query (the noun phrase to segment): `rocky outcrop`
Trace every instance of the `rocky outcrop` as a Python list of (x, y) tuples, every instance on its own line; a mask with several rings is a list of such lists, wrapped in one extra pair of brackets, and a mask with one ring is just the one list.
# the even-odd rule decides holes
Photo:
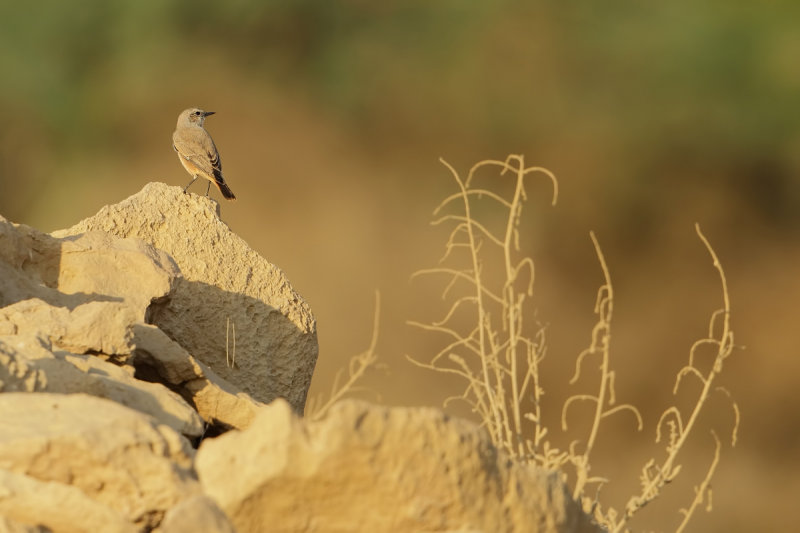
[(111, 400), (146, 414), (186, 436), (199, 437), (204, 432), (204, 424), (198, 413), (176, 393), (158, 384), (135, 379), (131, 372), (93, 355), (81, 355), (55, 349), (47, 340), (35, 336), (16, 335), (12, 336), (0, 336), (0, 392), (48, 392), (64, 394), (84, 393)]
[(167, 533), (277, 531), (403, 532), (408, 531), (597, 532), (567, 495), (558, 475), (515, 463), (496, 450), (483, 430), (433, 409), (383, 408), (360, 402), (342, 402), (317, 422), (300, 419), (317, 354), (314, 317), (281, 271), (256, 254), (220, 221), (213, 201), (160, 184), (149, 184), (139, 193), (67, 230), (50, 235), (0, 219), (0, 533), (149, 532)]
[(27, 226), (11, 224), (0, 216), (0, 307), (31, 298), (38, 298), (54, 306), (73, 308), (88, 302), (125, 302), (125, 307), (142, 320), (152, 301), (165, 297), (181, 273), (167, 254), (139, 240), (118, 238), (101, 232), (90, 232), (65, 238), (55, 238)]
[(216, 505), (212, 499), (204, 495), (196, 495), (185, 499), (169, 511), (164, 518), (156, 533), (236, 533), (236, 530), (222, 510)]
[(137, 322), (135, 313), (122, 302), (104, 301), (91, 301), (77, 305), (72, 309), (52, 305), (35, 297), (0, 308), (0, 335), (33, 336), (40, 334), (60, 349), (78, 353), (129, 354), (133, 347), (130, 326)]
[[(306, 308), (306, 332), (283, 327), (297, 318), (290, 303), (264, 317), (260, 312), (274, 301), (291, 299), (306, 306), (283, 277), (279, 288), (272, 285), (281, 274), (229, 232), (226, 239), (239, 247), (224, 250), (232, 264), (253, 263), (249, 283), (262, 286), (260, 293), (243, 298), (220, 287), (231, 283), (221, 262), (208, 264), (189, 281), (169, 253), (140, 239), (92, 230), (51, 235), (0, 219), (0, 419), (0, 531), (143, 531), (158, 527), (160, 531), (189, 531), (189, 524), (203, 524), (210, 531), (233, 531), (228, 520), (214, 502), (202, 493), (192, 466), (195, 444), (201, 437), (249, 425), (262, 403), (242, 389), (258, 390), (264, 398), (284, 391), (297, 411), (302, 412), (316, 355), (314, 320)], [(203, 287), (202, 296), (192, 305), (209, 310), (224, 303), (243, 306), (239, 314), (257, 325), (263, 347), (276, 338), (283, 344), (277, 355), (294, 359), (291, 368), (279, 360), (270, 364), (271, 351), (261, 350), (259, 364), (241, 364), (254, 356), (240, 338), (235, 352), (205, 351), (205, 363), (153, 321), (179, 302), (188, 307), (187, 288)], [(179, 213), (198, 215), (171, 222), (181, 226), (181, 238), (211, 248), (220, 243), (209, 239), (209, 226), (223, 234), (223, 226), (207, 199), (181, 193)], [(129, 222), (137, 226), (158, 215), (160, 196), (144, 193), (135, 210), (123, 213)], [(192, 312), (161, 321), (177, 330), (182, 317), (191, 326)], [(270, 383), (276, 375), (265, 369), (282, 368), (284, 382)], [(231, 383), (212, 370), (210, 362), (219, 368), (240, 385)], [(237, 324), (236, 334), (258, 335), (242, 323)], [(194, 332), (199, 338), (211, 334), (201, 328)], [(303, 346), (306, 351), (291, 353), (291, 346)]]
[[(151, 419), (111, 401), (81, 394), (0, 393), (0, 469), (17, 475), (12, 478), (25, 492), (39, 484), (56, 485), (78, 489), (81, 494), (55, 488), (53, 495), (74, 493), (63, 501), (41, 502), (40, 510), (49, 509), (51, 505), (65, 515), (80, 511), (72, 505), (87, 503), (83, 508), (100, 521), (108, 520), (113, 524), (127, 523), (141, 529), (153, 527), (161, 521), (165, 512), (187, 497), (202, 492), (192, 468), (193, 450), (187, 441), (173, 431)], [(121, 520), (110, 520), (110, 512), (116, 513)], [(3, 512), (14, 519), (12, 509)], [(60, 521), (50, 529), (60, 530)], [(95, 531), (106, 531), (103, 526)]]
[(384, 408), (349, 400), (336, 405), (325, 419), (315, 423), (297, 418), (286, 403), (278, 400), (262, 410), (247, 430), (231, 432), (202, 444), (196, 457), (196, 468), (205, 492), (215, 499), (241, 533), (262, 531), (265, 523), (274, 532), (302, 532), (314, 523), (326, 531), (402, 532), (413, 531), (560, 532), (597, 531), (569, 497), (558, 475), (513, 462), (493, 446), (486, 432), (465, 421), (448, 417), (436, 409)]
[(257, 406), (278, 396), (286, 398), (298, 412), (302, 413), (317, 354), (315, 322), (306, 304), (292, 288), (284, 274), (253, 251), (220, 220), (212, 200), (159, 184), (149, 184), (139, 193), (66, 230), (49, 235), (0, 219), (0, 335), (41, 336), (56, 349), (78, 355), (86, 353), (108, 357), (135, 369), (136, 377), (162, 383), (187, 399), (207, 423), (242, 428), (252, 419)]
[(157, 379), (178, 390), (191, 399), (192, 405), (206, 422), (234, 428), (246, 428), (254, 417), (256, 411), (262, 404), (215, 374), (212, 370), (192, 357), (189, 353), (155, 326), (138, 323), (133, 326), (135, 352), (134, 364), (139, 374), (156, 376)]
[(117, 204), (104, 207), (96, 215), (54, 235), (64, 237), (98, 230), (118, 237), (139, 239), (167, 253), (179, 267), (181, 274), (168, 298), (151, 306), (150, 323), (155, 324), (195, 357), (210, 367), (215, 373), (263, 403), (279, 397), (286, 398), (297, 412), (302, 412), (318, 352), (315, 321), (307, 304), (292, 287), (284, 273), (253, 250), (218, 218), (218, 204), (209, 198), (184, 194), (180, 188), (151, 182), (138, 193)]
[(67, 484), (39, 480), (34, 477), (0, 468), (0, 489), (2, 493), (0, 500), (0, 532), (5, 533), (27, 532), (46, 533), (86, 533), (92, 531), (115, 533), (136, 533), (141, 530), (122, 514), (90, 497), (80, 489)]

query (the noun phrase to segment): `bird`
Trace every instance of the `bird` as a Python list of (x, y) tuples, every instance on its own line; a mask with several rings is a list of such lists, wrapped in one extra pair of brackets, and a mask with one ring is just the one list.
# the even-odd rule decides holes
[(210, 135), (203, 127), (205, 118), (216, 113), (196, 108), (188, 108), (180, 113), (177, 121), (177, 125), (172, 137), (173, 143), (173, 148), (177, 154), (182, 165), (193, 178), (184, 189), (184, 194), (199, 176), (209, 181), (206, 193), (208, 197), (211, 183), (215, 184), (226, 199), (235, 200), (235, 195), (226, 183), (222, 174), (222, 166), (219, 153)]

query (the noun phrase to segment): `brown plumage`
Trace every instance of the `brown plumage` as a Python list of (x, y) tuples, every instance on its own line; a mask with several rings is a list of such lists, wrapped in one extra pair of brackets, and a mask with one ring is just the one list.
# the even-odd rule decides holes
[(210, 135), (203, 127), (205, 118), (215, 112), (207, 112), (197, 108), (190, 108), (185, 110), (179, 115), (176, 128), (173, 134), (173, 147), (177, 154), (182, 165), (193, 178), (191, 182), (184, 188), (184, 193), (198, 177), (202, 177), (210, 181), (205, 195), (208, 196), (211, 183), (215, 184), (226, 199), (234, 200), (235, 196), (223, 178), (221, 160), (217, 149)]

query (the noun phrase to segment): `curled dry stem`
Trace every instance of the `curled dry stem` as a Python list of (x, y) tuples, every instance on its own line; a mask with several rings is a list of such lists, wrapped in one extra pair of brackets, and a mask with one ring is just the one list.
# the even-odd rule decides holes
[[(552, 173), (539, 167), (525, 167), (523, 157), (513, 155), (503, 160), (485, 160), (473, 165), (464, 179), (448, 162), (441, 160), (457, 186), (457, 191), (444, 198), (434, 210), (434, 224), (452, 224), (445, 246), (445, 253), (439, 267), (418, 271), (415, 275), (443, 274), (448, 281), (441, 296), (453, 300), (442, 318), (429, 324), (411, 323), (430, 331), (437, 331), (451, 337), (451, 342), (428, 363), (413, 363), (442, 372), (455, 373), (466, 380), (466, 389), (457, 398), (467, 401), (480, 416), (498, 445), (516, 457), (531, 456), (524, 434), (524, 425), (535, 419), (534, 442), (539, 443), (546, 432), (541, 427), (540, 398), (543, 392), (538, 383), (538, 365), (544, 354), (544, 334), (525, 335), (523, 315), (526, 299), (532, 295), (535, 269), (531, 258), (519, 256), (519, 226), (526, 198), (525, 177), (535, 173), (548, 177), (553, 185), (552, 203), (557, 200), (557, 181)], [(475, 185), (486, 169), (499, 169), (499, 175), (514, 179), (514, 193), (509, 196), (497, 194), (493, 188)], [(475, 218), (475, 203), (487, 200), (490, 206), (504, 213), (502, 228)], [(495, 262), (502, 265), (502, 280), (495, 281), (484, 274), (484, 262)], [(456, 325), (468, 312), (474, 312), (474, 328), (464, 331)], [(534, 405), (532, 413), (524, 412), (523, 406), (530, 401)], [(466, 257), (456, 257), (456, 250), (463, 250)], [(452, 295), (457, 290), (465, 290), (466, 294)]]
[[(659, 443), (662, 438), (662, 425), (667, 424), (670, 433), (666, 445), (666, 458), (657, 466), (654, 459), (650, 460), (641, 471), (641, 492), (628, 500), (624, 514), (618, 523), (614, 524), (612, 531), (621, 531), (633, 516), (646, 505), (658, 497), (664, 487), (678, 475), (682, 466), (677, 463), (678, 456), (695, 428), (699, 416), (707, 401), (715, 382), (722, 370), (723, 363), (733, 352), (733, 332), (730, 326), (731, 309), (726, 276), (716, 253), (696, 223), (695, 229), (699, 238), (707, 250), (718, 273), (722, 291), (723, 307), (713, 312), (709, 322), (709, 337), (696, 341), (690, 349), (688, 365), (684, 366), (678, 373), (673, 393), (677, 395), (683, 376), (696, 376), (702, 387), (688, 416), (685, 420), (680, 410), (674, 406), (667, 408), (661, 416), (656, 427), (656, 438)], [(696, 490), (697, 495), (688, 509), (680, 510), (685, 517), (679, 529), (683, 529), (684, 525), (702, 500), (702, 494), (706, 492), (719, 458), (719, 440), (714, 432), (714, 438), (717, 443), (717, 450), (705, 479)], [(696, 366), (698, 348), (702, 346), (713, 346), (716, 350), (710, 368), (705, 372)], [(731, 436), (731, 442), (735, 444), (738, 430), (739, 416), (738, 406), (732, 401), (735, 418), (735, 422)], [(722, 389), (726, 395), (728, 390)]]
[(589, 432), (583, 452), (578, 454), (573, 450), (570, 460), (576, 471), (576, 481), (573, 490), (573, 499), (581, 502), (581, 495), (585, 493), (586, 485), (595, 481), (588, 474), (590, 462), (589, 458), (597, 439), (602, 420), (620, 411), (629, 411), (636, 417), (638, 430), (642, 430), (643, 424), (641, 415), (637, 408), (629, 404), (615, 406), (614, 373), (610, 367), (610, 354), (611, 326), (613, 315), (614, 293), (609, 270), (602, 250), (594, 233), (589, 232), (604, 276), (604, 283), (599, 289), (594, 311), (598, 316), (598, 320), (593, 329), (590, 346), (581, 352), (577, 358), (575, 374), (570, 382), (574, 383), (579, 379), (581, 366), (587, 356), (598, 354), (601, 358), (598, 391), (597, 395), (576, 394), (566, 400), (562, 409), (562, 428), (565, 432), (568, 428), (567, 419), (569, 408), (575, 401), (588, 401), (594, 404), (594, 411)]
[[(532, 462), (546, 468), (559, 469), (569, 462), (576, 472), (573, 498), (611, 531), (622, 531), (636, 512), (660, 495), (661, 489), (682, 471), (675, 459), (692, 431), (722, 366), (733, 348), (727, 280), (715, 252), (698, 227), (696, 232), (711, 256), (722, 283), (723, 307), (712, 314), (707, 337), (696, 342), (689, 351), (689, 362), (676, 374), (674, 394), (686, 378), (695, 377), (703, 389), (687, 418), (676, 406), (665, 410), (656, 424), (656, 442), (661, 442), (666, 428), (666, 459), (658, 464), (653, 458), (644, 465), (640, 476), (641, 492), (628, 500), (624, 512), (602, 507), (597, 497), (607, 478), (589, 475), (591, 454), (597, 441), (602, 420), (621, 412), (632, 413), (640, 431), (644, 422), (637, 408), (629, 404), (616, 405), (615, 374), (610, 365), (611, 326), (614, 308), (614, 290), (603, 252), (593, 231), (590, 235), (604, 278), (595, 302), (596, 323), (591, 332), (590, 345), (578, 354), (571, 385), (579, 381), (586, 358), (599, 356), (599, 374), (597, 394), (574, 394), (563, 403), (561, 422), (566, 431), (570, 407), (587, 401), (593, 408), (592, 422), (585, 439), (573, 441), (564, 452), (547, 441), (548, 429), (544, 424), (541, 410), (544, 391), (539, 382), (539, 365), (547, 352), (543, 326), (532, 336), (525, 333), (523, 316), (527, 301), (533, 294), (535, 271), (533, 259), (519, 256), (520, 224), (526, 195), (525, 177), (536, 172), (549, 178), (553, 186), (552, 203), (557, 201), (558, 185), (554, 175), (542, 167), (525, 167), (523, 156), (512, 155), (504, 160), (483, 160), (472, 167), (464, 180), (452, 166), (441, 159), (459, 189), (436, 206), (434, 224), (452, 224), (439, 267), (417, 271), (416, 275), (444, 275), (447, 281), (441, 298), (452, 301), (442, 319), (428, 323), (410, 322), (415, 326), (447, 336), (450, 342), (427, 363), (408, 358), (416, 365), (462, 378), (467, 383), (462, 393), (446, 399), (466, 401), (481, 420), (497, 446), (519, 460)], [(514, 191), (509, 199), (486, 187), (474, 186), (487, 167), (514, 179)], [(690, 506), (681, 510), (685, 523), (706, 497), (710, 501), (710, 480), (719, 459), (719, 440), (714, 459)], [(475, 218), (473, 206), (484, 199), (504, 213), (500, 229)], [(710, 369), (705, 371), (696, 364), (702, 348), (710, 346), (717, 351)], [(501, 265), (502, 275), (493, 280), (484, 272), (484, 262)], [(739, 408), (731, 398), (735, 419), (731, 440), (735, 444), (739, 421)], [(470, 327), (463, 329), (463, 318), (474, 312)], [(594, 497), (587, 496), (589, 484), (595, 487)], [(715, 386), (714, 390), (731, 397), (726, 389)], [(461, 289), (466, 294), (452, 295)]]

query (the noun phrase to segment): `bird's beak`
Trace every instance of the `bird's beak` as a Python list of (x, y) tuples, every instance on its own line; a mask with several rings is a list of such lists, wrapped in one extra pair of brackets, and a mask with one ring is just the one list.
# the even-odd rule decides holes
[(215, 114), (215, 112), (213, 111), (208, 111), (204, 112), (204, 117), (207, 116), (209, 116)]

